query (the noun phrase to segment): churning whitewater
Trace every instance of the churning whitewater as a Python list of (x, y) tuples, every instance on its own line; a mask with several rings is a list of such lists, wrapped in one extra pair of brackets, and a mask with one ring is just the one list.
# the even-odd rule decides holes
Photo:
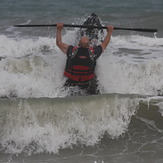
[[(109, 134), (111, 138), (116, 138), (126, 131), (132, 115), (134, 115), (135, 111), (137, 110), (138, 98), (137, 96), (130, 97), (122, 95), (117, 95), (113, 94), (111, 95), (107, 95), (84, 97), (74, 97), (53, 99), (47, 98), (28, 99), (6, 100), (1, 100), (0, 102), (2, 121), (2, 135), (1, 144), (6, 152), (18, 154), (23, 152), (29, 155), (33, 153), (47, 152), (52, 153), (50, 152), (57, 153), (59, 149), (68, 148), (72, 147), (73, 145), (82, 144), (88, 146), (92, 146), (98, 143), (104, 134)], [(95, 102), (98, 100), (98, 103)]]
[[(0, 97), (22, 97), (26, 98), (33, 97), (62, 97), (67, 96), (68, 90), (64, 91), (62, 87), (66, 79), (63, 77), (63, 73), (65, 66), (66, 57), (58, 48), (55, 44), (55, 38), (50, 38), (42, 37), (35, 39), (16, 39), (0, 35), (0, 48), (1, 52), (0, 71), (1, 84), (0, 85)], [(162, 38), (151, 38), (143, 36), (134, 35), (128, 36), (113, 36), (110, 44), (106, 50), (98, 60), (96, 72), (99, 81), (99, 85), (101, 93), (115, 93), (153, 95), (157, 95), (159, 90), (163, 89), (163, 77), (162, 73), (163, 69), (163, 61), (162, 52), (163, 48), (162, 44), (163, 40)], [(74, 36), (77, 33), (74, 31), (69, 31), (64, 35), (63, 39), (70, 44), (75, 43)]]
[[(7, 163), (86, 163), (124, 163), (128, 162), (137, 163), (163, 163), (163, 96), (163, 54), (163, 21), (163, 0), (133, 0), (119, 1), (109, 0), (109, 4), (104, 0), (96, 1), (84, 0), (86, 1), (48, 0), (41, 0), (37, 1), (29, 0), (15, 0), (11, 1), (1, 0), (0, 11), (0, 124), (0, 162)], [(96, 73), (98, 78), (100, 95), (88, 96), (69, 96), (72, 89), (65, 89), (63, 86), (66, 80), (63, 74), (66, 62), (66, 57), (56, 45), (56, 27), (42, 28), (15, 28), (14, 25), (19, 24), (54, 24), (61, 22), (68, 24), (82, 24), (91, 13), (96, 13), (104, 26), (111, 25), (118, 27), (145, 28), (149, 28), (158, 29), (157, 34), (131, 31), (124, 31), (114, 30), (110, 44), (97, 61)], [(70, 28), (64, 28), (63, 33), (63, 41), (68, 44), (78, 45), (76, 38), (78, 29)], [(77, 94), (80, 90), (76, 87), (73, 92)]]
[[(98, 61), (96, 73), (98, 77), (100, 90), (103, 95), (99, 96), (85, 97), (67, 97), (70, 91), (63, 88), (65, 80), (63, 74), (66, 56), (62, 54), (55, 44), (55, 38), (41, 37), (36, 39), (22, 38), (17, 39), (0, 35), (1, 44), (0, 45), (1, 52), (0, 71), (1, 84), (0, 85), (0, 95), (2, 99), (0, 103), (1, 111), (1, 145), (5, 152), (14, 154), (25, 153), (29, 155), (42, 152), (57, 153), (60, 149), (69, 148), (75, 145), (80, 144), (88, 146), (92, 146), (99, 143), (102, 137), (106, 134), (111, 138), (115, 139), (126, 132), (132, 117), (136, 113), (139, 108), (139, 101), (153, 95), (157, 95), (159, 90), (163, 89), (163, 76), (162, 74), (163, 70), (162, 53), (163, 47), (161, 44), (162, 38), (151, 38), (137, 35), (113, 36), (110, 44), (104, 53)], [(70, 44), (76, 41), (73, 38), (77, 31), (67, 31), (62, 38)]]

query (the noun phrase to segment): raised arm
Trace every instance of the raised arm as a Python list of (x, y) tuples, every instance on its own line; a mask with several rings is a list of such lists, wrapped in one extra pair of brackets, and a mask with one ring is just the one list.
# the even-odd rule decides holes
[(107, 30), (107, 34), (102, 44), (101, 44), (103, 52), (105, 50), (110, 41), (112, 33), (114, 29), (114, 27), (112, 26), (108, 26)]
[(62, 35), (63, 23), (58, 23), (57, 25), (57, 29), (56, 42), (57, 46), (62, 50), (62, 52), (66, 54), (68, 49), (69, 45), (67, 45), (67, 44), (62, 42)]

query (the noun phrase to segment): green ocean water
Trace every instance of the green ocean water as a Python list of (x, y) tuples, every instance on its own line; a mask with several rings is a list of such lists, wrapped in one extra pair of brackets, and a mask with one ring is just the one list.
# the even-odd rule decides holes
[[(163, 116), (163, 100), (161, 95), (163, 91), (163, 59), (162, 55), (163, 47), (163, 0), (127, 0), (123, 1), (117, 0), (94, 0), (90, 1), (54, 0), (0, 0), (0, 92), (0, 162), (5, 163), (106, 163), (163, 163)], [(126, 31), (114, 31), (110, 44), (97, 63), (96, 73), (98, 77), (101, 95), (97, 96), (73, 97), (68, 97), (69, 92), (62, 87), (66, 79), (63, 76), (66, 58), (58, 48), (55, 43), (56, 28), (14, 28), (13, 25), (18, 24), (48, 24), (60, 22), (81, 24), (93, 12), (99, 16), (103, 25), (109, 24), (120, 27), (147, 28), (154, 28), (158, 29), (158, 34)], [(67, 28), (63, 30), (63, 40), (69, 44), (77, 44), (76, 39), (77, 29)]]

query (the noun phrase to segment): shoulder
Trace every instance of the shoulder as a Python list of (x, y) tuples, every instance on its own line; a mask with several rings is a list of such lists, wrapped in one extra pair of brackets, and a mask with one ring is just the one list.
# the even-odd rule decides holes
[(101, 54), (103, 51), (103, 49), (101, 45), (97, 45), (99, 46), (94, 47), (94, 53), (100, 55), (101, 55)]
[(92, 49), (102, 51), (102, 46), (100, 45), (97, 46)]
[(67, 53), (71, 53), (76, 50), (78, 49), (78, 47), (71, 45), (70, 45), (67, 50)]
[(77, 53), (78, 47), (71, 45), (68, 47), (67, 54), (68, 55), (66, 56), (71, 57), (73, 56), (76, 51)]
[(94, 57), (95, 61), (99, 56), (100, 58), (100, 56), (102, 53), (103, 52), (102, 47), (103, 46), (99, 45), (93, 48)]
[(67, 50), (67, 52), (69, 51), (73, 51), (71, 50), (75, 47), (72, 45), (70, 45)]

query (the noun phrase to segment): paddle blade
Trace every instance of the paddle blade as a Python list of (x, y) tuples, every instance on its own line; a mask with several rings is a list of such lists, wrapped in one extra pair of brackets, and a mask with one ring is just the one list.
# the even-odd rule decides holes
[(158, 29), (142, 28), (126, 28), (114, 27), (114, 30), (129, 30), (141, 32), (149, 32), (154, 33), (158, 32)]

